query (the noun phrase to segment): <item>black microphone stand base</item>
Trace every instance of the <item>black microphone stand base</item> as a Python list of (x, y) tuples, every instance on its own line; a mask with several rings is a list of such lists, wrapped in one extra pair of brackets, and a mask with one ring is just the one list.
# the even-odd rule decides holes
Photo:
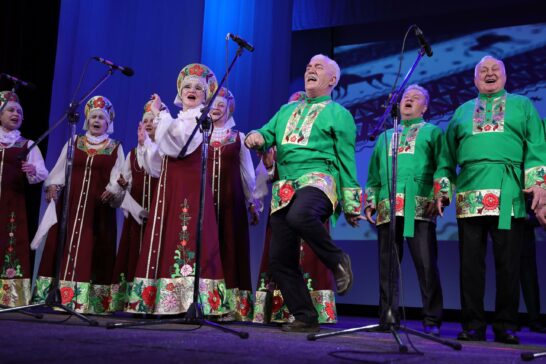
[[(398, 346), (400, 353), (407, 353), (409, 348), (405, 345), (400, 336), (400, 331), (426, 339), (452, 348), (453, 349), (458, 351), (462, 349), (462, 345), (460, 343), (431, 335), (403, 326), (396, 327), (394, 324), (388, 324), (387, 326), (390, 332), (393, 336)], [(307, 339), (311, 341), (315, 341), (318, 339), (352, 333), (363, 331), (366, 332), (375, 332), (384, 327), (383, 325), (375, 324), (355, 328), (319, 334), (308, 334)]]
[(87, 317), (82, 314), (75, 311), (62, 304), (59, 288), (54, 288), (50, 290), (44, 303), (31, 304), (22, 306), (14, 307), (3, 308), (0, 313), (17, 312), (33, 316), (39, 319), (43, 318), (43, 314), (40, 313), (36, 314), (24, 311), (24, 310), (37, 308), (40, 307), (44, 307), (52, 309), (60, 309), (66, 313), (73, 315), (77, 317), (81, 320), (86, 322), (91, 326), (99, 326), (98, 321), (91, 319)]
[(43, 318), (43, 314), (39, 313), (35, 313), (24, 311), (18, 311), (23, 309), (25, 308), (22, 308), (27, 306), (22, 306), (12, 307), (5, 305), (0, 305), (0, 310), (9, 309), (14, 309), (11, 311), (15, 311), (17, 312), (25, 315), (32, 316), (37, 319), (41, 319)]
[(121, 323), (115, 322), (109, 322), (105, 325), (107, 329), (123, 328), (139, 326), (147, 326), (176, 323), (180, 324), (200, 326), (208, 326), (237, 336), (243, 339), (247, 339), (249, 336), (248, 332), (238, 331), (207, 320), (202, 317), (200, 308), (196, 307), (197, 303), (192, 303), (188, 309), (188, 310), (183, 318), (170, 318), (150, 320), (143, 320), (131, 322), (125, 322)]
[(530, 361), (535, 359), (540, 358), (546, 357), (546, 351), (542, 352), (538, 352), (536, 353), (528, 352), (522, 352), (521, 355), (521, 359), (524, 361)]

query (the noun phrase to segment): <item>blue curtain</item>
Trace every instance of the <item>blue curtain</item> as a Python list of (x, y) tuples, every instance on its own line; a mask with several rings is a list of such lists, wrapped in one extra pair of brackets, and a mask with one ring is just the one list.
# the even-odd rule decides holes
[(292, 0), (266, 1), (240, 0), (235, 1), (207, 0), (205, 4), (203, 37), (202, 62), (212, 68), (220, 80), (236, 52), (237, 46), (232, 40), (227, 43), (229, 57), (226, 61), (226, 33), (235, 33), (255, 46), (255, 51), (251, 53), (245, 50), (242, 56), (237, 62), (228, 79), (228, 86), (234, 94), (236, 102), (235, 120), (240, 131), (246, 132), (265, 124), (282, 104), (286, 102), (289, 90), (292, 12)]
[[(65, 0), (61, 6), (56, 62), (50, 118), (50, 124), (60, 117), (66, 108), (77, 85), (82, 70), (89, 57), (98, 56), (109, 59), (123, 66), (129, 66), (135, 70), (134, 77), (126, 77), (117, 71), (96, 93), (108, 97), (113, 103), (116, 113), (113, 138), (121, 140), (126, 152), (136, 145), (136, 129), (142, 115), (143, 106), (153, 92), (157, 92), (176, 116), (177, 109), (171, 104), (176, 94), (176, 79), (179, 71), (186, 64), (200, 61), (204, 0), (189, 1), (167, 0), (152, 2), (141, 0), (91, 0), (87, 1)], [(67, 128), (63, 125), (50, 136), (47, 158), (47, 167), (51, 169), (68, 137)], [(85, 91), (107, 71), (107, 67), (91, 60), (79, 93)], [(78, 124), (78, 133), (82, 130), (84, 118), (82, 109), (82, 115)]]

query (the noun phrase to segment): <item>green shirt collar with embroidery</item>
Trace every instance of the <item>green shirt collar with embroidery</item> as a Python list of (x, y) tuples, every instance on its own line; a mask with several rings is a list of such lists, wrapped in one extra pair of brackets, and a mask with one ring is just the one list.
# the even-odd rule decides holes
[(485, 99), (485, 100), (489, 99), (491, 100), (504, 95), (506, 94), (506, 90), (504, 89), (492, 94), (487, 94), (479, 93), (479, 98), (481, 99)]
[(305, 101), (308, 104), (314, 104), (326, 101), (331, 100), (331, 96), (329, 95), (326, 95), (322, 96), (314, 98), (310, 98), (306, 96)]
[(401, 124), (405, 127), (406, 127), (423, 122), (424, 121), (423, 117), (419, 117), (415, 118), (406, 120), (401, 120)]

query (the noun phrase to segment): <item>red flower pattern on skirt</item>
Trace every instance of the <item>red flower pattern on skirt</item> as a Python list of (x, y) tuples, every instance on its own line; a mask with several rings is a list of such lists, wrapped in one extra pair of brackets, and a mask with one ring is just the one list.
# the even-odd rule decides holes
[(143, 289), (142, 294), (142, 301), (143, 299), (145, 305), (150, 307), (154, 305), (156, 298), (157, 288), (154, 286), (148, 286)]
[(244, 296), (241, 300), (240, 307), (240, 311), (241, 315), (245, 317), (249, 314), (250, 308), (250, 304), (247, 298), (245, 297)]
[(74, 296), (74, 292), (73, 288), (69, 287), (62, 287), (60, 290), (61, 296), (61, 300), (63, 305), (71, 302)]
[(334, 320), (335, 318), (335, 316), (334, 303), (330, 302), (326, 302), (325, 306), (325, 310), (327, 315), (330, 320)]
[(274, 296), (272, 302), (272, 313), (278, 312), (279, 311), (283, 304), (283, 300), (281, 296)]
[(220, 305), (220, 300), (221, 302), (220, 296), (218, 290), (208, 291), (208, 301), (210, 305), (212, 310), (218, 310), (218, 309)]

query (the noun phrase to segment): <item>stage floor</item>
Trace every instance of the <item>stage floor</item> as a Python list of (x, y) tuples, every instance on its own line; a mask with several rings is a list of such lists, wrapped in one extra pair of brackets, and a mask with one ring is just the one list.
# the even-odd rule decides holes
[[(525, 328), (519, 334), (522, 345), (517, 346), (494, 343), (492, 331), (488, 331), (488, 341), (479, 343), (462, 343), (463, 349), (459, 351), (414, 336), (410, 337), (414, 345), (422, 354), (415, 352), (410, 345), (408, 354), (399, 354), (397, 345), (390, 334), (362, 332), (342, 335), (308, 342), (306, 334), (282, 333), (278, 327), (253, 324), (230, 323), (223, 326), (249, 333), (249, 339), (242, 339), (234, 335), (206, 326), (201, 327), (177, 324), (109, 330), (105, 328), (106, 323), (135, 320), (122, 316), (110, 317), (92, 316), (100, 322), (100, 327), (90, 327), (75, 317), (59, 314), (47, 314), (40, 320), (13, 313), (0, 315), (0, 363), (146, 363), (150, 364), (211, 362), (226, 363), (328, 363), (332, 362), (349, 363), (466, 363), (508, 363), (521, 362), (520, 355), (523, 351), (546, 351), (546, 335), (531, 333)], [(323, 325), (321, 332), (364, 326), (376, 323), (374, 318), (341, 317), (339, 324)], [(445, 323), (442, 327), (442, 337), (453, 340), (460, 330), (460, 325), (456, 323)], [(416, 329), (422, 329), (419, 321), (409, 321), (406, 326)], [(403, 340), (407, 343), (406, 335), (402, 335)]]

